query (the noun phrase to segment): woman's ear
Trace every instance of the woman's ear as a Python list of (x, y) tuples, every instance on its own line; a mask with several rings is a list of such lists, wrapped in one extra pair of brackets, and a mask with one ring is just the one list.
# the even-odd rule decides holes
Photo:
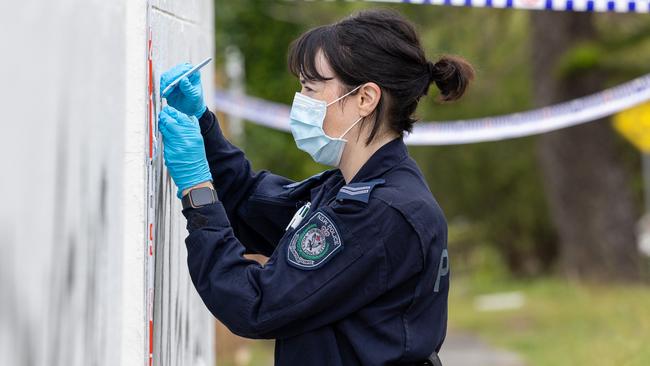
[(359, 105), (360, 116), (365, 117), (372, 114), (380, 100), (381, 96), (381, 89), (376, 83), (372, 82), (368, 82), (361, 87), (357, 96)]

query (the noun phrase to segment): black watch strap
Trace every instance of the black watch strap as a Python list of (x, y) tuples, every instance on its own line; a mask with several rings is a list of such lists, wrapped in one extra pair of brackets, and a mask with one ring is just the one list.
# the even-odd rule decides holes
[(200, 207), (217, 202), (218, 202), (217, 192), (212, 188), (208, 187), (198, 187), (190, 190), (181, 200), (183, 209), (190, 208), (188, 207), (196, 208)]

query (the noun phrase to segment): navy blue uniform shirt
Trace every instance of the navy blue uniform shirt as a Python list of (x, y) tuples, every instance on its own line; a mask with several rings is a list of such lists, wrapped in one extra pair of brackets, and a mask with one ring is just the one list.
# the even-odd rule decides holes
[[(197, 208), (183, 209), (189, 234), (186, 239), (189, 271), (194, 285), (209, 310), (234, 333), (246, 338), (275, 338), (275, 365), (388, 365), (407, 364), (425, 360), (431, 353), (440, 349), (446, 332), (449, 267), (447, 251), (447, 226), (443, 213), (429, 190), (417, 165), (409, 156), (402, 137), (386, 144), (373, 154), (348, 185), (339, 170), (332, 169), (298, 183), (266, 171), (254, 172), (243, 153), (224, 138), (213, 113), (207, 110), (200, 120), (208, 162), (220, 202)], [(297, 210), (310, 201), (310, 211), (295, 229), (284, 230)], [(259, 253), (270, 257), (264, 266), (242, 256), (246, 253)]]

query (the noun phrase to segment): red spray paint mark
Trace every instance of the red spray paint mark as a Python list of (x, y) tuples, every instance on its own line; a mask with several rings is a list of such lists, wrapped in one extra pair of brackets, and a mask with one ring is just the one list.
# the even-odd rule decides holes
[[(154, 106), (153, 103), (153, 91), (154, 87), (153, 82), (152, 41), (152, 32), (150, 28), (149, 32), (147, 61), (148, 73), (148, 109), (149, 135), (149, 152), (150, 164), (147, 169), (153, 169), (152, 163), (153, 155)], [(147, 292), (147, 306), (149, 333), (149, 355), (148, 353), (149, 366), (153, 366), (153, 312), (153, 293), (154, 289), (150, 287)], [(149, 261), (151, 261), (153, 256), (153, 223), (149, 223)], [(152, 199), (151, 194), (149, 199)], [(147, 276), (152, 275), (148, 273)]]
[(153, 321), (151, 320), (149, 320), (149, 365), (152, 366), (153, 362)]
[[(153, 155), (153, 107), (152, 102), (151, 89), (150, 88), (149, 103), (149, 158), (152, 159)], [(152, 63), (150, 59), (149, 61), (150, 85), (152, 81), (152, 77), (153, 78), (151, 74), (152, 68)]]
[(151, 30), (150, 33), (148, 43), (148, 85), (149, 107), (149, 158), (152, 159), (153, 155), (153, 83), (152, 50), (152, 43)]
[(149, 255), (152, 256), (153, 256), (153, 225), (151, 222), (149, 225), (149, 237), (150, 241), (149, 246)]

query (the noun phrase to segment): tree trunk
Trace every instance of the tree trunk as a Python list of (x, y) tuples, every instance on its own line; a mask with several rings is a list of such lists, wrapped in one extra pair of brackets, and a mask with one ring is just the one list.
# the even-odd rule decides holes
[[(572, 278), (624, 280), (639, 278), (639, 256), (636, 248), (635, 227), (635, 207), (629, 187), (627, 174), (619, 160), (611, 126), (606, 119), (546, 134), (538, 139), (538, 156), (551, 215), (560, 241), (560, 264), (565, 274)], [(586, 95), (602, 89), (605, 76), (597, 69), (575, 72), (558, 77), (558, 62), (568, 50), (581, 41), (596, 39), (591, 13), (554, 12), (536, 11), (531, 13), (532, 35), (532, 59), (535, 101), (538, 106), (544, 106)]]

